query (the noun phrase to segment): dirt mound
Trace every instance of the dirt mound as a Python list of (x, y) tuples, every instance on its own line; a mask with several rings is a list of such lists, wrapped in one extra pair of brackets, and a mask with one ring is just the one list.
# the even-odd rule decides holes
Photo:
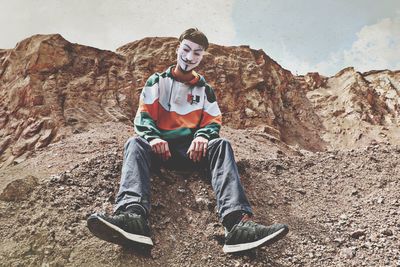
[[(400, 256), (397, 245), (400, 226), (398, 222), (400, 182), (398, 178), (400, 154), (400, 147), (376, 145), (359, 150), (323, 152), (301, 156), (287, 157), (280, 153), (274, 158), (255, 156), (240, 159), (238, 165), (246, 191), (255, 211), (257, 221), (267, 222), (287, 222), (291, 228), (289, 235), (273, 246), (238, 255), (226, 255), (222, 253), (223, 231), (216, 214), (213, 192), (209, 183), (203, 173), (179, 172), (162, 170), (161, 174), (152, 176), (153, 205), (150, 220), (156, 247), (148, 254), (143, 254), (104, 242), (92, 236), (86, 226), (86, 217), (94, 211), (111, 211), (119, 180), (121, 165), (122, 145), (92, 158), (78, 162), (71, 168), (44, 181), (35, 187), (28, 199), (17, 202), (0, 202), (2, 244), (0, 254), (0, 261), (8, 266), (49, 264), (55, 266), (117, 266), (136, 264), (140, 266), (243, 266), (332, 266), (395, 265)], [(258, 142), (250, 139), (249, 143), (237, 144), (236, 152), (246, 148), (250, 145), (257, 147)], [(236, 130), (231, 129), (229, 134), (234, 134)]]

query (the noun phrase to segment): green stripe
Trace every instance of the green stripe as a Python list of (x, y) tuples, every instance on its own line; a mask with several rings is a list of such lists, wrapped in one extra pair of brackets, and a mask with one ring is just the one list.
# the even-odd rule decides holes
[(179, 129), (169, 130), (160, 130), (161, 136), (161, 138), (167, 140), (174, 139), (178, 138), (183, 137), (193, 136), (192, 130), (189, 128), (177, 128)]
[(135, 132), (140, 136), (144, 138), (149, 141), (149, 140), (157, 138), (161, 137), (160, 136), (160, 131), (158, 130), (156, 125), (154, 121), (147, 112), (138, 112), (134, 120), (134, 124)]
[(205, 127), (198, 130), (196, 132), (194, 136), (195, 137), (201, 136), (207, 138), (205, 139), (211, 140), (219, 137), (219, 133), (221, 126), (220, 124), (215, 123), (211, 123), (205, 126)]
[(216, 97), (213, 89), (210, 85), (206, 84), (205, 87), (205, 91), (208, 102), (212, 103), (216, 101)]
[(154, 73), (154, 74), (150, 76), (146, 82), (145, 86), (148, 87), (150, 87), (159, 82), (159, 75), (158, 73)]

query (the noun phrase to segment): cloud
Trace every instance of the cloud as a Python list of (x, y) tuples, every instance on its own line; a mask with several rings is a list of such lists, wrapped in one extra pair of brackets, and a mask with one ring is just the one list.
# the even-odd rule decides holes
[(361, 71), (365, 71), (373, 69), (400, 69), (400, 18), (391, 19), (387, 18), (373, 25), (363, 27), (357, 35), (358, 39), (353, 44), (351, 49), (343, 52), (344, 64), (353, 64), (355, 68)]
[(349, 49), (330, 54), (330, 58), (325, 61), (318, 63), (315, 67), (322, 73), (332, 75), (345, 67), (352, 66), (357, 70), (363, 72), (371, 70), (387, 69), (400, 70), (400, 17), (396, 18), (384, 18), (375, 24), (365, 26), (356, 34), (357, 38)]
[(233, 5), (231, 1), (221, 0), (214, 0), (211, 5), (208, 1), (158, 0), (151, 1), (147, 0), (101, 0), (71, 0), (67, 1), (59, 0), (38, 0), (34, 1), (18, 0), (9, 1), (1, 0), (1, 11), (0, 25), (12, 25), (4, 28), (4, 32), (0, 36), (0, 48), (12, 48), (19, 41), (34, 34), (43, 33), (60, 33), (69, 41), (105, 49), (114, 50), (118, 47), (132, 41), (151, 36), (166, 36), (177, 37), (187, 28), (196, 27), (203, 31), (212, 43), (230, 45), (236, 34), (232, 18)]
[(299, 57), (292, 52), (291, 51), (285, 43), (286, 42), (282, 41), (280, 43), (279, 55), (277, 55), (278, 62), (283, 68), (287, 69), (293, 73), (293, 74), (298, 75), (305, 74), (312, 71), (317, 71), (312, 69), (315, 67), (313, 66), (308, 62), (305, 60), (300, 59)]
[(400, 16), (396, 18), (385, 18), (380, 20), (375, 24), (369, 25), (362, 27), (360, 31), (356, 33), (356, 40), (351, 44), (350, 48), (330, 53), (327, 59), (315, 64), (301, 58), (297, 55), (290, 51), (288, 47), (281, 41), (281, 53), (277, 59), (281, 65), (296, 74), (304, 74), (316, 71), (324, 75), (334, 75), (342, 69), (351, 66), (357, 70), (363, 72), (371, 70), (389, 69), (394, 70), (400, 70)]

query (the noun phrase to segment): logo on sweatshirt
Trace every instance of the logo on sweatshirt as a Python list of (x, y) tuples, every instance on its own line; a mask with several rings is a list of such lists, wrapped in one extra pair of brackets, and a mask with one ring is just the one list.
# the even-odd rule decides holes
[(200, 95), (196, 95), (188, 94), (187, 99), (187, 100), (191, 105), (196, 104), (198, 104), (200, 101)]

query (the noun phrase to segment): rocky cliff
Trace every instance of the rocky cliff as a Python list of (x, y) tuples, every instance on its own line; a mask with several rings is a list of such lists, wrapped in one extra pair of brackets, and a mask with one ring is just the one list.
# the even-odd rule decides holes
[[(175, 62), (178, 42), (176, 38), (147, 38), (124, 45), (115, 52), (107, 51), (68, 42), (61, 35), (35, 35), (18, 43), (14, 49), (0, 51), (0, 138), (0, 161), (6, 165), (23, 160), (33, 150), (47, 145), (71, 133), (89, 129), (88, 124), (97, 122), (116, 121), (130, 122), (136, 110), (139, 92), (149, 75), (156, 71), (161, 72)], [(198, 70), (215, 89), (224, 117), (224, 124), (236, 128), (251, 128), (258, 127), (267, 134), (290, 145), (295, 145), (306, 150), (317, 151), (340, 146), (355, 146), (362, 140), (363, 145), (373, 140), (391, 142), (396, 140), (399, 110), (399, 72), (377, 71), (362, 74), (347, 68), (331, 78), (323, 77), (316, 73), (311, 73), (305, 76), (294, 76), (260, 50), (254, 50), (247, 46), (231, 47), (211, 45)]]
[(323, 129), (321, 132), (321, 138), (333, 148), (350, 148), (366, 146), (372, 143), (381, 143), (398, 144), (400, 111), (400, 71), (373, 71), (365, 73), (356, 72), (353, 68), (347, 68), (327, 80), (326, 85), (315, 89), (307, 93), (307, 97), (312, 103), (315, 111), (323, 123)]

